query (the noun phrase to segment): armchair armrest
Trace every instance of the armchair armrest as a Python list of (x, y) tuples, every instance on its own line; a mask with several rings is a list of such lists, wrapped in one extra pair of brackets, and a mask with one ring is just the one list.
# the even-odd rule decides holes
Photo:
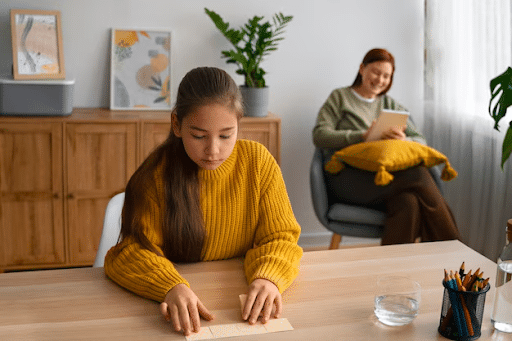
[(317, 217), (321, 223), (327, 226), (329, 223), (327, 219), (328, 203), (328, 196), (325, 183), (323, 165), (323, 157), (321, 149), (315, 147), (315, 149), (310, 168), (310, 186), (311, 194), (313, 205), (314, 210)]

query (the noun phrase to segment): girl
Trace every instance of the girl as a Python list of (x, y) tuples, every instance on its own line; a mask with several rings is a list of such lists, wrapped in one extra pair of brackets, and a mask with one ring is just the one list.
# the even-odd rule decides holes
[[(386, 186), (377, 186), (374, 182), (375, 173), (348, 167), (336, 175), (326, 172), (326, 181), (332, 195), (339, 201), (358, 205), (364, 205), (385, 210), (387, 215), (381, 244), (412, 243), (419, 237), (424, 241), (459, 239), (459, 233), (451, 211), (427, 169), (423, 165), (394, 173), (394, 180)], [(321, 108), (313, 132), (313, 141), (316, 147), (324, 149), (324, 160), (329, 160), (334, 152), (350, 145), (365, 142), (374, 122), (382, 109), (406, 110), (399, 103), (386, 94), (391, 87), (395, 68), (394, 57), (386, 49), (372, 49), (365, 55), (352, 86), (335, 89)], [(410, 140), (425, 144), (424, 138), (409, 120), (406, 127), (394, 127), (382, 133), (380, 139), (391, 139)]]
[(245, 255), (244, 268), (249, 287), (245, 308), (242, 314), (243, 319), (255, 323), (261, 312), (263, 324), (269, 319), (274, 304), (276, 309), (273, 317), (278, 317), (282, 309), (281, 293), (296, 279), (302, 250), (297, 244), (301, 229), (293, 214), (280, 169), (269, 152), (258, 142), (237, 139), (239, 120), (243, 113), (241, 96), (238, 87), (227, 73), (217, 68), (203, 67), (191, 70), (180, 83), (175, 107), (171, 115), (172, 127), (168, 139), (149, 156), (131, 178), (126, 187), (120, 242), (107, 253), (105, 260), (105, 272), (115, 282), (141, 296), (161, 302), (161, 312), (177, 331), (183, 331), (186, 336), (200, 328), (200, 317), (210, 321), (213, 316), (194, 293), (189, 284), (176, 270), (173, 263), (219, 260)]

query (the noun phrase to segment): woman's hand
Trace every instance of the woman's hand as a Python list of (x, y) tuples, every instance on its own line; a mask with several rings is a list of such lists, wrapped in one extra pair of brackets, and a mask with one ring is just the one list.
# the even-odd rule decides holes
[(243, 311), (242, 318), (252, 324), (256, 323), (258, 318), (262, 313), (262, 323), (266, 323), (270, 318), (274, 304), (276, 308), (273, 317), (278, 319), (282, 310), (282, 297), (276, 285), (270, 281), (265, 279), (255, 279), (251, 284), (247, 295), (247, 299)]
[(376, 122), (376, 120), (373, 120), (371, 125), (363, 135), (363, 141), (367, 141), (368, 136), (370, 132), (374, 126)]
[(183, 330), (185, 336), (189, 336), (192, 331), (198, 332), (200, 328), (200, 317), (202, 317), (208, 321), (212, 320), (214, 317), (206, 308), (191, 289), (184, 284), (178, 284), (168, 292), (164, 300), (160, 305), (161, 311), (167, 321), (171, 321), (174, 328), (177, 332)]
[(405, 132), (406, 126), (397, 127), (399, 126), (395, 127), (392, 127), (386, 131), (382, 132), (381, 139), (392, 139), (405, 140), (406, 138)]

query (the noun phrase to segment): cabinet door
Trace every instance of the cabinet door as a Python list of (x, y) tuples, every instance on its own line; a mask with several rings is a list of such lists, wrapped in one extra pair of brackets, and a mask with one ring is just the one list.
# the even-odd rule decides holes
[(67, 194), (65, 200), (69, 233), (69, 248), (70, 262), (74, 265), (91, 265), (95, 258), (101, 235), (105, 210), (109, 200), (116, 194), (124, 191), (126, 184), (136, 168), (137, 152), (136, 134), (137, 128), (136, 123), (71, 123), (65, 125), (66, 137), (66, 188)]
[(143, 162), (148, 155), (159, 145), (165, 141), (169, 135), (170, 131), (171, 125), (170, 123), (150, 123), (142, 122), (141, 145), (141, 159), (139, 160), (139, 164)]
[(258, 119), (248, 119), (242, 118), (240, 125), (238, 138), (241, 139), (253, 140), (259, 142), (265, 146), (275, 158), (278, 164), (280, 164), (280, 121), (276, 120), (267, 120), (263, 118), (258, 121)]
[(29, 266), (60, 264), (65, 262), (63, 216), (62, 145), (62, 125), (58, 123), (0, 123), (0, 259), (0, 263), (7, 268), (22, 268)]

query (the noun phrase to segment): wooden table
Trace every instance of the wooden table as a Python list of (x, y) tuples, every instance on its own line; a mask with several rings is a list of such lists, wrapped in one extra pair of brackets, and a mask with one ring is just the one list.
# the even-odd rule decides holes
[[(284, 306), (282, 317), (286, 317), (295, 329), (287, 332), (265, 334), (263, 340), (422, 340), (445, 340), (437, 331), (441, 307), (443, 269), (457, 269), (464, 260), (468, 269), (482, 268), (485, 277), (491, 277), (492, 288), (487, 294), (481, 340), (509, 340), (510, 335), (494, 333), (489, 317), (493, 304), (496, 264), (457, 241), (308, 252), (304, 253), (299, 277), (283, 296)], [(157, 303), (139, 297), (121, 288), (106, 278), (101, 267), (0, 274), (0, 340), (119, 340), (185, 340), (184, 336), (173, 331), (171, 327), (160, 315)], [(247, 287), (240, 259), (229, 260), (178, 266), (179, 270), (189, 281), (194, 291), (217, 317), (209, 324), (241, 323), (238, 295), (246, 292)], [(422, 298), (419, 315), (411, 324), (401, 327), (387, 327), (376, 321), (373, 312), (374, 285), (376, 278), (388, 274), (406, 275), (418, 281), (422, 287)], [(254, 335), (229, 339), (261, 340), (262, 336)]]

